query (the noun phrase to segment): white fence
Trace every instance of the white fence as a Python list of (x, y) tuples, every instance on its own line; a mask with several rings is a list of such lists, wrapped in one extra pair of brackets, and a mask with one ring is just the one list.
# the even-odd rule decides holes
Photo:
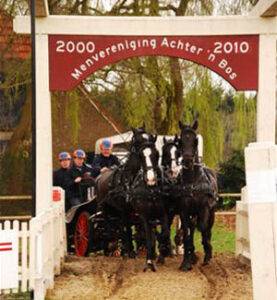
[(60, 189), (61, 197), (61, 201), (53, 202), (51, 207), (46, 211), (38, 215), (29, 222), (20, 222), (17, 220), (11, 221), (7, 220), (1, 223), (0, 224), (0, 235), (2, 230), (9, 229), (14, 229), (18, 231), (19, 247), (19, 255), (18, 259), (19, 263), (19, 288), (10, 290), (0, 290), (0, 294), (16, 293), (30, 291), (34, 291), (34, 295), (35, 299), (44, 299), (47, 288), (54, 288), (54, 276), (60, 274), (63, 261), (66, 251), (66, 234), (65, 230), (64, 197), (64, 192)]
[(29, 290), (29, 280), (30, 276), (29, 259), (29, 251), (30, 235), (29, 226), (28, 222), (19, 222), (18, 220), (10, 221), (6, 220), (6, 221), (0, 224), (0, 235), (2, 230), (7, 230), (12, 229), (18, 231), (18, 241), (19, 255), (18, 259), (19, 267), (19, 289), (7, 290), (0, 290), (0, 294), (7, 294), (12, 293), (25, 292)]
[(250, 259), (251, 258), (250, 251), (249, 230), (248, 211), (248, 203), (246, 197), (246, 188), (245, 186), (242, 190), (241, 197), (241, 201), (237, 201), (236, 204), (236, 255), (239, 256), (246, 257), (244, 258)]

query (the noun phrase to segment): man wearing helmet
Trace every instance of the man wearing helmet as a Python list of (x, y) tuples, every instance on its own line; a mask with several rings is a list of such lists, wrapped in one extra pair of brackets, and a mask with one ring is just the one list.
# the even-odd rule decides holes
[(96, 171), (91, 168), (87, 165), (85, 163), (86, 154), (82, 149), (74, 150), (73, 157), (73, 164), (68, 172), (69, 176), (69, 180), (68, 193), (70, 207), (77, 205), (87, 200), (87, 188), (94, 185), (93, 177), (96, 175)]
[(116, 156), (112, 154), (112, 150), (113, 146), (111, 140), (106, 138), (107, 139), (103, 139), (100, 145), (100, 149), (101, 153), (102, 154), (96, 155), (93, 161), (92, 166), (95, 171), (97, 176), (102, 173), (114, 166), (118, 166), (121, 164)]
[[(94, 159), (92, 165), (93, 169), (97, 172), (97, 176), (100, 175), (110, 169), (111, 167), (120, 165), (120, 163), (118, 159), (115, 155), (112, 154), (112, 148), (113, 146), (110, 140), (106, 138), (107, 139), (103, 139), (100, 145), (100, 148), (101, 154), (97, 155)], [(97, 204), (97, 215), (100, 216), (104, 213), (103, 212), (104, 199), (102, 198), (103, 199), (98, 199)]]
[(71, 157), (69, 153), (67, 152), (61, 152), (58, 156), (58, 158), (60, 162), (60, 167), (59, 169), (54, 171), (53, 174), (53, 186), (59, 186), (65, 190), (67, 189), (68, 185), (68, 171), (71, 165)]

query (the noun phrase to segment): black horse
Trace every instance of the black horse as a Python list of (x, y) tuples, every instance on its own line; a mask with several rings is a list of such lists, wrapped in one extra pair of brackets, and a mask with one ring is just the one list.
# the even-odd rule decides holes
[(196, 225), (202, 235), (202, 246), (203, 244), (205, 254), (204, 259), (204, 264), (208, 264), (212, 256), (211, 234), (211, 230), (214, 223), (215, 209), (217, 194), (217, 183), (215, 173), (211, 170), (198, 163), (198, 154), (197, 150), (198, 142), (196, 131), (199, 122), (195, 121), (192, 126), (183, 124), (179, 121), (179, 126), (181, 130), (180, 145), (182, 160), (182, 168), (180, 178), (182, 185), (182, 191), (180, 195), (178, 206), (179, 212), (181, 218), (183, 234), (184, 256), (180, 269), (184, 271), (188, 271), (192, 268), (192, 264), (196, 261), (194, 250), (193, 236)]
[(168, 227), (168, 221), (167, 214), (163, 200), (161, 189), (163, 185), (161, 181), (162, 177), (161, 170), (159, 166), (159, 153), (155, 146), (156, 137), (148, 142), (143, 143), (140, 148), (139, 153), (141, 155), (142, 167), (142, 171), (140, 176), (134, 182), (131, 194), (131, 203), (135, 213), (139, 216), (142, 225), (144, 229), (147, 255), (144, 271), (148, 269), (156, 272), (156, 267), (154, 261), (156, 258), (156, 235), (157, 231), (156, 229), (157, 225), (161, 225), (161, 230), (158, 234), (160, 256), (165, 257), (169, 255), (169, 248), (164, 245), (170, 245), (170, 231)]
[[(179, 139), (177, 135), (175, 135), (174, 139), (169, 139), (163, 138), (162, 156), (161, 165), (163, 173), (162, 182), (162, 193), (163, 201), (166, 211), (168, 218), (168, 227), (170, 231), (174, 217), (178, 214), (178, 196), (180, 188), (180, 183), (178, 182), (179, 174), (181, 169), (180, 162), (180, 156)], [(168, 248), (168, 253), (172, 254), (171, 244), (163, 246)], [(161, 263), (163, 263), (164, 259), (160, 252), (159, 261)]]
[[(117, 220), (117, 223), (113, 221), (113, 226), (119, 229), (111, 228), (113, 232), (118, 231), (119, 234), (117, 238), (122, 241), (121, 254), (122, 256), (129, 255), (129, 257), (135, 257), (134, 247), (133, 249), (132, 231), (131, 226), (137, 222), (137, 217), (130, 202), (131, 189), (142, 167), (142, 162), (144, 157), (140, 148), (141, 144), (151, 142), (153, 140), (153, 136), (147, 134), (142, 126), (141, 128), (136, 129), (132, 128), (133, 136), (130, 147), (130, 151), (125, 164), (114, 169), (104, 172), (96, 181), (96, 186), (97, 202), (103, 206), (104, 214), (104, 218), (102, 218), (102, 223), (104, 223), (106, 228), (110, 228), (111, 220)], [(93, 217), (99, 224), (99, 219), (97, 215)], [(117, 239), (114, 236), (112, 240)]]

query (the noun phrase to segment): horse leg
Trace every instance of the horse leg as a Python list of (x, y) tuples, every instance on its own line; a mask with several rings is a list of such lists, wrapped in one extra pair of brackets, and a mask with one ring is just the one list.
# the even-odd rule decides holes
[(180, 270), (184, 271), (188, 271), (192, 269), (192, 257), (194, 250), (193, 241), (192, 236), (193, 238), (193, 228), (191, 224), (190, 217), (187, 215), (181, 214), (182, 227), (183, 231), (184, 254), (182, 263), (180, 267)]
[(137, 254), (145, 252), (146, 247), (145, 236), (146, 236), (145, 233), (144, 227), (140, 224), (136, 224), (135, 227), (135, 231), (136, 231), (135, 235), (135, 239), (136, 247)]
[(165, 263), (165, 257), (166, 257), (170, 256), (171, 252), (170, 230), (168, 219), (166, 214), (162, 220), (161, 227), (161, 232), (159, 235), (159, 252), (158, 263), (163, 264)]
[(146, 236), (146, 249), (147, 251), (146, 264), (144, 268), (144, 272), (145, 272), (149, 269), (153, 271), (154, 272), (156, 271), (156, 267), (154, 263), (155, 257), (155, 245), (156, 247), (155, 239), (155, 235), (153, 226), (151, 226), (147, 220), (144, 220), (143, 222), (145, 230)]
[(193, 219), (191, 218), (193, 218), (191, 215), (190, 219), (191, 219), (190, 225), (191, 223), (190, 231), (191, 229), (191, 240), (193, 252), (192, 251), (191, 260), (192, 264), (196, 264), (198, 260), (198, 258), (196, 254), (195, 255), (194, 239), (195, 224)]
[(171, 231), (171, 226), (173, 222), (173, 220), (175, 216), (175, 212), (173, 212), (169, 214), (168, 217), (168, 223), (169, 237), (169, 241), (170, 251), (169, 256), (171, 256), (172, 257), (176, 252), (173, 253), (173, 249), (171, 239), (171, 235), (170, 237)]
[(130, 224), (129, 221), (125, 220), (121, 226), (121, 236), (122, 244), (121, 255), (123, 258), (127, 258), (127, 256), (130, 258), (135, 258), (136, 256), (136, 254), (133, 247), (133, 242), (132, 229)]
[(123, 258), (127, 258), (128, 252), (128, 238), (126, 226), (126, 221), (123, 215), (121, 213), (120, 217), (120, 221), (121, 220), (119, 224), (119, 238), (121, 241), (121, 255)]
[(133, 241), (133, 237), (132, 230), (130, 222), (127, 221), (126, 228), (126, 237), (127, 249), (129, 258), (135, 258), (136, 256), (136, 252), (134, 250)]
[(181, 224), (181, 219), (179, 215), (178, 215), (176, 219), (175, 234), (174, 240), (175, 246), (176, 255), (180, 255), (183, 254), (183, 247), (182, 249), (183, 241), (183, 230)]
[(211, 210), (207, 207), (205, 207), (201, 215), (202, 219), (202, 221), (200, 221), (200, 229), (202, 236), (202, 243), (204, 250), (205, 254), (203, 264), (204, 265), (208, 264), (212, 257), (212, 253), (211, 236), (211, 230), (214, 223), (214, 219), (215, 217), (214, 209)]

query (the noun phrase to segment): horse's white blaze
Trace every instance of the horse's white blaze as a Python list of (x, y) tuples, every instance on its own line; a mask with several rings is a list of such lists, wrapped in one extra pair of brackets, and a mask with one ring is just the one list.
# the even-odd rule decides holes
[(172, 146), (171, 151), (170, 149), (171, 161), (171, 165), (172, 177), (175, 178), (177, 177), (180, 171), (180, 168), (177, 163), (178, 158), (176, 158), (176, 154), (177, 148), (176, 146)]
[(149, 138), (148, 134), (144, 133), (143, 132), (142, 137), (148, 140)]
[(173, 171), (177, 166), (176, 159), (176, 153), (177, 149), (176, 146), (172, 146), (171, 151), (170, 149), (171, 161), (171, 167)]
[(154, 172), (152, 170), (148, 170), (147, 173), (147, 180), (152, 181), (155, 179)]
[(143, 150), (143, 153), (146, 159), (146, 164), (147, 168), (151, 168), (152, 166), (152, 169), (146, 171), (148, 172), (146, 174), (147, 182), (148, 180), (150, 185), (155, 183), (154, 181), (155, 177), (153, 168), (152, 164), (150, 157), (151, 153), (151, 150), (148, 148), (147, 148)]

